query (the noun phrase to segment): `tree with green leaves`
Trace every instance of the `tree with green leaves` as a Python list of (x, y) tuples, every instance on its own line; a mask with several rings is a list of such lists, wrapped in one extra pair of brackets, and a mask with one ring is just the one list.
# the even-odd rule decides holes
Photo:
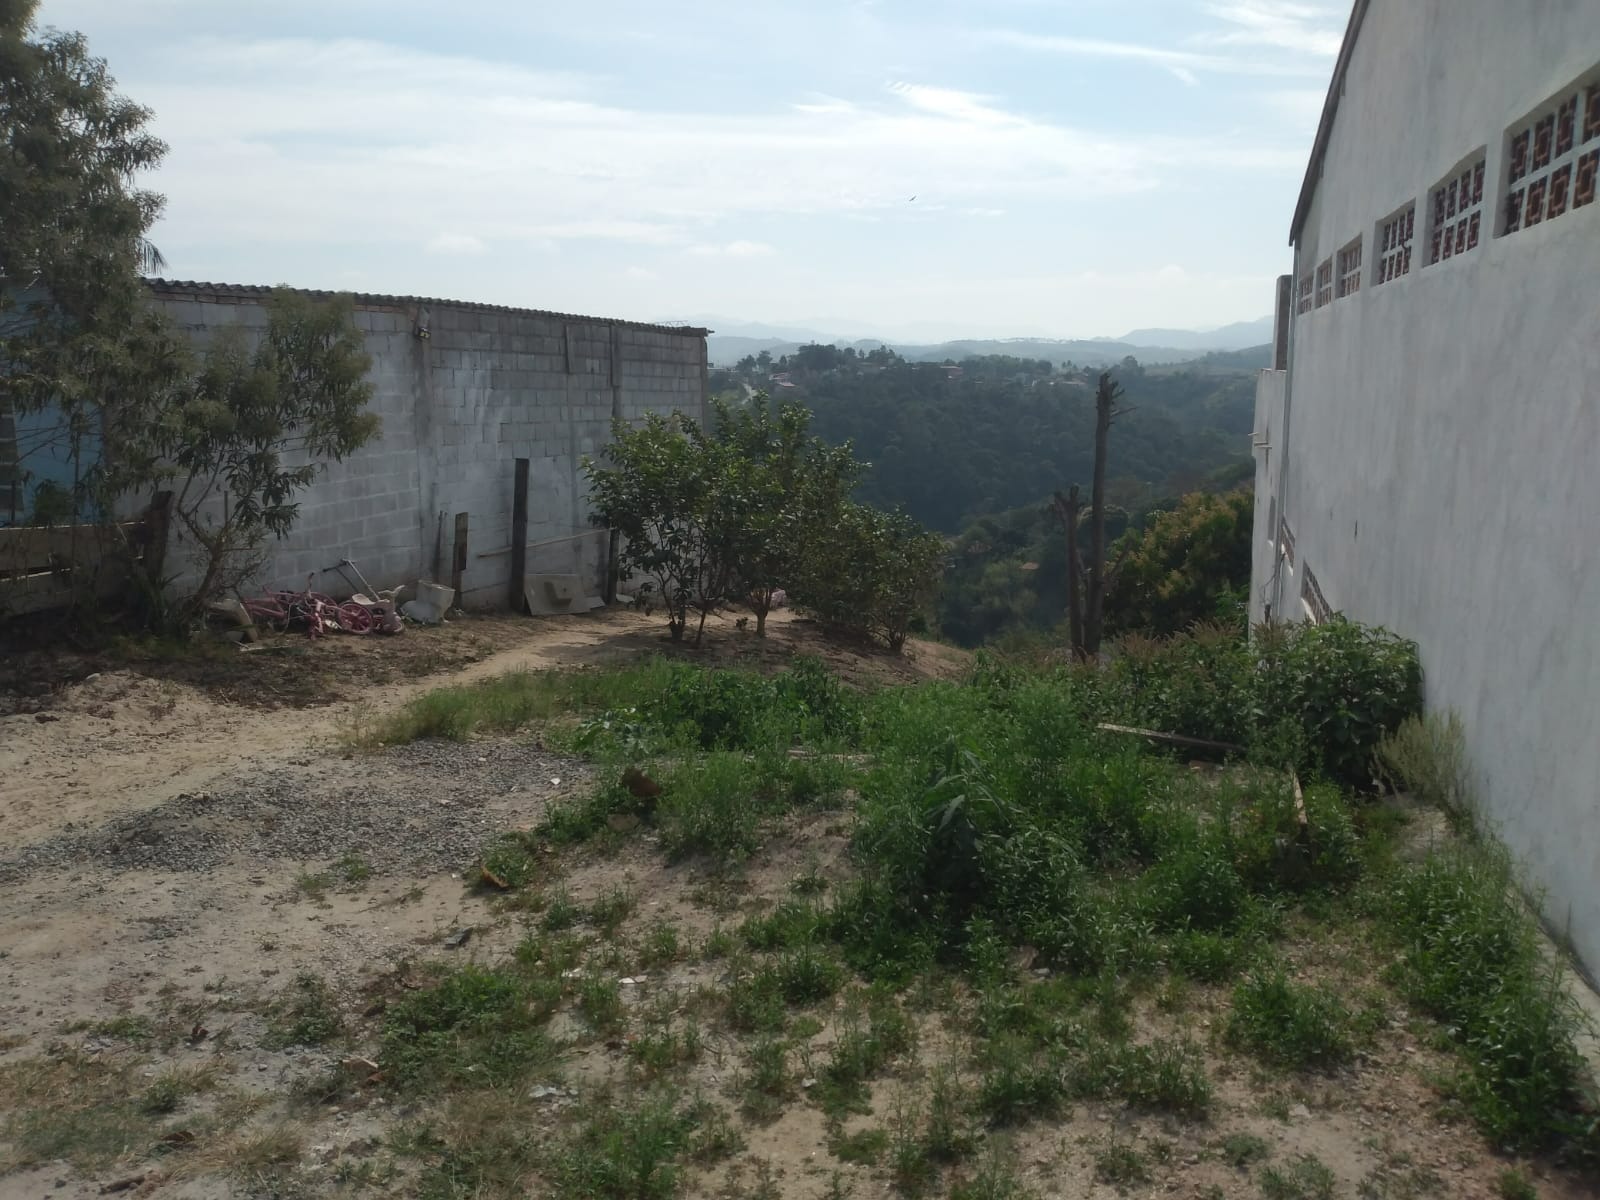
[(702, 640), (705, 620), (711, 609), (729, 597), (735, 578), (732, 532), (748, 504), (745, 474), (728, 445), (708, 437), (690, 417), (675, 412), (670, 419), (653, 413), (636, 429), (619, 420), (613, 424), (613, 440), (605, 454), (611, 466), (584, 459), (594, 517), (621, 535), (615, 569), (622, 575), (644, 575), (639, 593), (646, 602), (657, 596), (666, 609), (671, 640), (683, 640), (692, 607), (701, 613), (695, 644)]
[(685, 415), (651, 416), (638, 428), (616, 423), (606, 465), (584, 460), (594, 517), (622, 535), (616, 566), (620, 573), (644, 576), (643, 596), (659, 596), (667, 611), (670, 637), (683, 640), (692, 610), (700, 613), (699, 644), (707, 615), (717, 605), (732, 598), (752, 603), (762, 632), (774, 590), (782, 585), (830, 626), (879, 637), (898, 653), (917, 615), (924, 611), (942, 571), (943, 541), (902, 513), (887, 513), (850, 501), (847, 495), (862, 469), (847, 447), (830, 447), (807, 434), (809, 413), (795, 405), (773, 412), (762, 396), (760, 403), (742, 407), (717, 404), (710, 434)]
[(845, 502), (836, 513), (824, 536), (813, 540), (800, 565), (797, 598), (831, 628), (879, 638), (896, 654), (901, 651), (915, 619), (933, 600), (943, 573), (946, 550), (943, 538), (929, 532), (903, 512), (887, 512), (854, 502)]
[[(243, 329), (224, 333), (198, 366), (185, 339), (148, 298), (140, 273), (162, 265), (147, 235), (163, 204), (162, 196), (138, 186), (138, 175), (159, 165), (167, 147), (147, 131), (151, 111), (117, 94), (105, 62), (91, 55), (82, 34), (37, 28), (37, 0), (0, 0), (0, 363), (0, 403), (25, 413), (56, 410), (64, 446), (54, 448), (78, 466), (67, 513), (109, 517), (119, 499), (171, 486), (177, 532), (195, 551), (193, 586), (171, 615), (180, 629), (219, 592), (242, 581), (261, 562), (264, 539), (288, 533), (298, 515), (298, 496), (328, 461), (346, 457), (377, 434), (378, 419), (367, 411), (369, 362), (347, 300), (318, 303), (289, 292), (274, 298), (268, 328), (254, 347)], [(169, 580), (146, 580), (155, 599)]]
[(286, 536), (299, 514), (298, 496), (329, 462), (343, 460), (377, 435), (380, 420), (366, 409), (373, 390), (366, 377), (371, 365), (347, 297), (321, 301), (285, 289), (272, 298), (267, 329), (253, 349), (243, 327), (222, 329), (202, 363), (171, 395), (147, 427), (125, 430), (115, 446), (129, 480), (173, 489), (172, 517), (195, 550), (196, 580), (175, 616), (184, 625), (209, 601), (255, 574), (263, 564), (265, 539)]
[(713, 436), (730, 449), (745, 477), (745, 501), (741, 519), (730, 534), (739, 590), (756, 615), (756, 635), (763, 637), (776, 592), (794, 586), (796, 566), (804, 559), (808, 542), (826, 538), (833, 516), (844, 503), (863, 470), (847, 446), (833, 447), (809, 435), (810, 412), (801, 405), (786, 402), (774, 411), (765, 393), (757, 393), (749, 402), (735, 405), (719, 400), (713, 402)]
[(1252, 562), (1253, 496), (1248, 488), (1221, 495), (1199, 491), (1184, 497), (1175, 509), (1156, 514), (1144, 528), (1126, 534), (1118, 546), (1120, 567), (1106, 598), (1107, 624), (1113, 632), (1135, 631), (1159, 637), (1182, 632), (1199, 622), (1221, 621), (1243, 627)]
[[(177, 344), (170, 329), (146, 303), (139, 272), (156, 257), (146, 235), (164, 205), (162, 197), (137, 185), (137, 177), (160, 164), (167, 147), (147, 130), (150, 111), (117, 94), (104, 60), (92, 57), (82, 34), (37, 28), (37, 0), (0, 0), (0, 231), (0, 359), (7, 367), (0, 379), (0, 404), (28, 414), (53, 406), (61, 411), (59, 455), (81, 462), (85, 450), (125, 428), (144, 426), (174, 380)], [(84, 468), (76, 482), (75, 506), (106, 507), (116, 487), (108, 460)]]

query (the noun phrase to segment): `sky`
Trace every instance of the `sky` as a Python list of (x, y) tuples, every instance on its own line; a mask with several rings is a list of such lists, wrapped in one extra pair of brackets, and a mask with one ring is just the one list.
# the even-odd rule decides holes
[(39, 23), (83, 31), (126, 95), (151, 108), (170, 154), (148, 183), (168, 198), (153, 238), (175, 278), (432, 296), (634, 319), (768, 322), (895, 338), (1117, 335), (1137, 327), (1211, 328), (1271, 311), (1274, 278), (1289, 269), (1288, 227), (1346, 16), (1349, 0), (599, 0), (42, 0)]

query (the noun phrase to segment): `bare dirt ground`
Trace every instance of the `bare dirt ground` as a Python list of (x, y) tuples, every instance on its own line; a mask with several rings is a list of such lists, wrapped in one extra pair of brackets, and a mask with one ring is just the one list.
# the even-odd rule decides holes
[[(0, 851), (0, 1198), (418, 1196), (427, 1154), (399, 1152), (397, 1140), (493, 1119), (547, 1132), (589, 1097), (623, 1097), (641, 1084), (639, 1041), (696, 1025), (701, 1041), (680, 1082), (736, 1114), (738, 1151), (690, 1168), (683, 1194), (710, 1199), (875, 1196), (892, 1192), (884, 1144), (922, 1103), (941, 1064), (963, 1062), (973, 1039), (959, 997), (909, 1004), (917, 1042), (869, 1082), (868, 1111), (832, 1127), (808, 1096), (853, 1017), (841, 996), (820, 1002), (789, 1032), (782, 1104), (766, 1114), (749, 1112), (751, 1039), (717, 1018), (736, 968), (716, 943), (749, 914), (849, 878), (847, 813), (798, 814), (736, 871), (665, 861), (647, 831), (541, 862), (537, 910), (471, 888), (467, 870), (488, 838), (536, 824), (550, 802), (591, 786), (591, 767), (526, 737), (412, 745), (353, 756), (339, 747), (337, 733), (432, 687), (524, 667), (572, 669), (667, 648), (657, 622), (618, 611), (575, 619), (476, 618), (388, 642), (330, 640), (238, 656), (209, 690), (158, 660), (128, 666), (90, 659), (75, 679), (17, 698), (0, 724), (5, 839)], [(1141, 1035), (1186, 1036), (1202, 1048), (1217, 1095), (1207, 1121), (1145, 1115), (1118, 1103), (1085, 1103), (1001, 1139), (1038, 1197), (1262, 1196), (1261, 1163), (1281, 1166), (1285, 1197), (1498, 1197), (1514, 1164), (1545, 1198), (1600, 1196), (1594, 1183), (1537, 1163), (1513, 1164), (1495, 1155), (1470, 1125), (1444, 1116), (1433, 1080), (1448, 1064), (1404, 1012), (1395, 1012), (1352, 1067), (1312, 1079), (1263, 1074), (1223, 1051), (1217, 1035), (1228, 996), (1199, 986), (1178, 1005), (1141, 997), (1133, 1015)], [(536, 928), (555, 929), (554, 905), (567, 905), (584, 981), (602, 976), (621, 1002), (620, 1031), (584, 1023), (576, 979), (552, 1023), (566, 1047), (548, 1088), (495, 1089), (439, 1107), (386, 1091), (372, 1038), (385, 1007), (425, 986), (429, 964), (498, 963)], [(894, 683), (960, 674), (963, 653), (919, 642), (904, 661), (828, 645), (808, 623), (780, 614), (765, 643), (720, 621), (699, 660), (773, 666), (804, 650), (856, 682)], [(1362, 947), (1312, 939), (1299, 966), (1363, 987), (1371, 975)], [(250, 671), (290, 698), (296, 664), (329, 683), (330, 703), (261, 705)], [(332, 1017), (338, 1038), (303, 1036), (298, 1024)], [(1327, 1166), (1327, 1179), (1293, 1175), (1305, 1155)], [(676, 931), (675, 951), (650, 950), (663, 927)], [(550, 1194), (534, 1179), (519, 1194)]]
[[(338, 747), (338, 734), (431, 688), (522, 669), (575, 668), (659, 651), (707, 662), (774, 667), (800, 652), (817, 654), (858, 683), (906, 681), (962, 671), (965, 655), (933, 643), (913, 646), (904, 659), (831, 647), (807, 621), (777, 612), (764, 641), (714, 618), (703, 650), (667, 643), (659, 620), (619, 610), (568, 618), (471, 617), (385, 639), (279, 637), (249, 654), (229, 647), (206, 659), (143, 653), (10, 656), (0, 683), (1, 772), (5, 838), (0, 850), (0, 1069), (29, 1059), (73, 1028), (75, 1052), (116, 1055), (124, 1043), (92, 1032), (134, 1012), (169, 1026), (179, 1010), (229, 1025), (300, 972), (314, 971), (347, 988), (403, 958), (433, 953), (447, 933), (492, 924), (484, 900), (465, 891), (460, 874), (491, 835), (536, 821), (547, 799), (586, 786), (585, 766), (512, 740), (474, 746), (420, 745), (353, 757)], [(7, 1174), (8, 1148), (0, 1138), (0, 1197), (95, 1195), (106, 1178), (80, 1179), (64, 1165)], [(280, 1083), (296, 1064), (295, 1052), (230, 1051), (227, 1064), (256, 1092)], [(141, 1078), (225, 1053), (210, 1033), (142, 1070)], [(163, 1190), (157, 1171), (138, 1194)], [(313, 694), (299, 677), (320, 681)]]

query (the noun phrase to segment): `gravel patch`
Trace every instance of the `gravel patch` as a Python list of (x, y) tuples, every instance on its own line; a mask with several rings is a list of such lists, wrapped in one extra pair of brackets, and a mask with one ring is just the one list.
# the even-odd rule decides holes
[(0, 883), (10, 883), (41, 870), (97, 865), (115, 870), (209, 871), (238, 856), (328, 863), (349, 852), (359, 855), (375, 875), (431, 873), (468, 866), (485, 842), (511, 825), (537, 819), (548, 802), (586, 786), (591, 772), (584, 762), (528, 743), (423, 741), (365, 756), (310, 759), (224, 781), (213, 791), (180, 794), (158, 807), (119, 817), (90, 830), (71, 830), (0, 856)]

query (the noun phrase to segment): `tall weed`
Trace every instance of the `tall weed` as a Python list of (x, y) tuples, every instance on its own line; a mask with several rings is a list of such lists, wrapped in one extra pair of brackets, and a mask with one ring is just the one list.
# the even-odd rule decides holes
[(1409, 717), (1379, 744), (1377, 754), (1380, 771), (1398, 789), (1408, 790), (1419, 800), (1442, 811), (1460, 831), (1471, 833), (1477, 826), (1476, 811), (1466, 759), (1464, 730), (1458, 713), (1451, 711), (1443, 715), (1429, 714), (1425, 717)]
[(1583, 1096), (1584, 1065), (1575, 1043), (1584, 1019), (1541, 947), (1535, 922), (1520, 904), (1510, 857), (1497, 845), (1483, 844), (1432, 852), (1421, 864), (1400, 871), (1390, 889), (1385, 913), (1403, 948), (1395, 976), (1406, 994), (1449, 1027), (1467, 1055), (1468, 1069), (1458, 1089), (1468, 1108), (1490, 1136), (1509, 1147), (1556, 1146), (1600, 1158), (1600, 1119), (1591, 1100)]

